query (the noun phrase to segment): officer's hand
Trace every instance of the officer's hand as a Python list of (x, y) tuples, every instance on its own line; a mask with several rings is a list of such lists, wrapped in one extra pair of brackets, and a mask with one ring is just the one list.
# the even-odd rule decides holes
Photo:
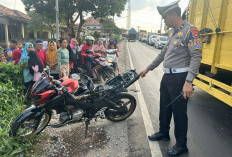
[(183, 89), (184, 99), (186, 99), (192, 95), (193, 93), (193, 88), (192, 83), (185, 82)]
[(149, 71), (150, 70), (146, 69), (144, 70), (138, 74), (139, 76), (144, 77), (145, 77), (145, 76)]

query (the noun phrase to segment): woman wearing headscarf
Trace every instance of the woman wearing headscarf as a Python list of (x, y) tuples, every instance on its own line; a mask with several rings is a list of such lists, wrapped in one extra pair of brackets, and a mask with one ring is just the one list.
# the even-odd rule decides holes
[(28, 51), (33, 51), (34, 49), (33, 44), (31, 43), (26, 43), (22, 54), (20, 59), (19, 63), (22, 67), (23, 68), (23, 72), (24, 84), (27, 89), (29, 89), (33, 83), (32, 79), (33, 77), (30, 72), (28, 66), (28, 59), (29, 61)]
[(54, 41), (50, 41), (48, 44), (48, 48), (46, 54), (47, 61), (47, 65), (51, 68), (51, 74), (54, 75), (55, 78), (58, 78), (59, 70), (58, 72), (57, 63), (57, 49), (56, 42)]
[(48, 44), (48, 48), (46, 54), (47, 60), (47, 64), (50, 68), (54, 70), (55, 68), (56, 70), (57, 64), (57, 50), (56, 43), (54, 41), (50, 41)]
[(33, 50), (29, 51), (28, 50), (28, 55), (29, 57), (28, 62), (28, 66), (30, 73), (33, 77), (33, 81), (35, 82), (38, 81), (41, 76), (43, 70), (43, 66), (41, 61), (39, 57), (35, 51)]
[(67, 47), (67, 48), (69, 51), (70, 61), (70, 65), (71, 73), (75, 73), (76, 72), (75, 68), (77, 65), (79, 57), (78, 56), (78, 52), (79, 48), (77, 40), (74, 38), (72, 38), (70, 43)]

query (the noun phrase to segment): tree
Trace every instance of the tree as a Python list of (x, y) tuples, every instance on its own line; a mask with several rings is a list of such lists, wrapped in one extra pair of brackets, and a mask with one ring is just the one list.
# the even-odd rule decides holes
[(112, 18), (104, 17), (106, 18), (102, 18), (100, 21), (100, 22), (102, 25), (104, 32), (104, 33), (108, 33), (113, 34), (111, 33), (117, 34), (121, 34), (121, 29), (117, 27), (113, 19)]
[(34, 31), (36, 32), (49, 31), (53, 34), (55, 31), (54, 21), (50, 19), (49, 20), (46, 16), (42, 16), (37, 13), (33, 11), (32, 11), (27, 14), (30, 16), (31, 20), (29, 20), (27, 27), (28, 32), (34, 32)]
[[(120, 16), (121, 12), (124, 10), (127, 0), (74, 0), (59, 0), (59, 6), (60, 20), (63, 20), (68, 28), (68, 33), (70, 37), (74, 37), (74, 25), (77, 21), (79, 18), (78, 36), (81, 31), (82, 27), (85, 22), (85, 18), (90, 15), (91, 15), (95, 18), (99, 17), (103, 18), (104, 17), (118, 15), (116, 16)], [(55, 20), (55, 0), (22, 0), (25, 6), (27, 12), (34, 10), (37, 13), (41, 15), (46, 17), (51, 20)]]

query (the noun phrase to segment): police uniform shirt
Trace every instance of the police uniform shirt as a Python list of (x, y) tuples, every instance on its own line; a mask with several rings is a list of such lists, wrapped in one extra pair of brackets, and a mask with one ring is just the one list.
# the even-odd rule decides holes
[(152, 70), (158, 66), (163, 60), (164, 62), (163, 64), (164, 68), (182, 68), (189, 67), (188, 76), (187, 74), (186, 80), (188, 80), (193, 81), (193, 80), (198, 73), (199, 68), (200, 66), (202, 55), (202, 45), (198, 29), (186, 21), (185, 20), (178, 30), (176, 30), (172, 29), (167, 43), (165, 47), (161, 50), (161, 52), (147, 68), (148, 70)]

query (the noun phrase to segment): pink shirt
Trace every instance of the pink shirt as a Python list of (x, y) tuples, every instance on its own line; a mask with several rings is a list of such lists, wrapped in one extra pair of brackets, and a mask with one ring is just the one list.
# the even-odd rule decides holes
[(93, 50), (96, 52), (99, 50), (105, 52), (105, 47), (103, 45), (99, 45), (97, 44), (93, 46)]

